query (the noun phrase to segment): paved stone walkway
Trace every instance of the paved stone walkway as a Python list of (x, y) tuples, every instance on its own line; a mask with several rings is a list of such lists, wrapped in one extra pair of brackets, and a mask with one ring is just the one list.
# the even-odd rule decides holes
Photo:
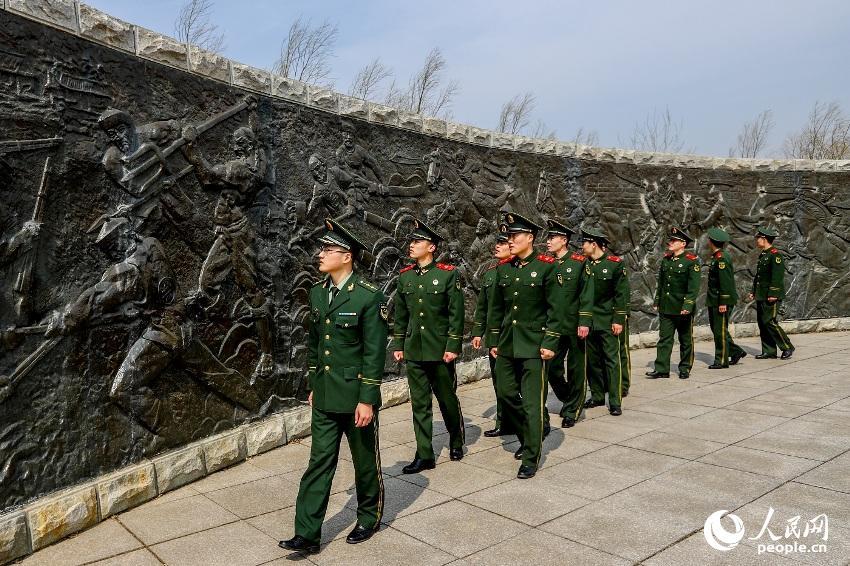
[[(274, 450), (114, 517), (86, 532), (36, 553), (22, 562), (27, 565), (224, 565), (229, 566), (282, 565), (294, 560), (323, 565), (428, 564), (745, 564), (849, 564), (850, 554), (850, 332), (792, 336), (798, 350), (791, 361), (754, 361), (755, 339), (741, 341), (750, 355), (730, 371), (709, 371), (711, 344), (698, 342), (696, 367), (690, 380), (645, 380), (642, 373), (654, 357), (654, 350), (637, 350), (631, 356), (635, 377), (621, 417), (611, 417), (604, 408), (595, 408), (572, 430), (554, 429), (546, 441), (542, 469), (533, 480), (516, 480), (515, 438), (487, 439), (480, 433), (492, 427), (494, 393), (489, 380), (460, 388), (469, 452), (461, 462), (449, 462), (443, 423), (435, 424), (440, 455), (436, 470), (405, 477), (400, 469), (415, 454), (409, 404), (381, 411), (381, 439), (386, 491), (385, 525), (371, 541), (355, 546), (343, 542), (354, 521), (353, 470), (344, 446), (330, 501), (321, 553), (306, 560), (279, 550), (276, 541), (291, 536), (298, 481), (308, 459), (309, 439)], [(800, 543), (822, 541), (814, 535), (802, 538), (805, 523), (825, 512), (829, 528), (826, 553), (758, 554), (757, 544), (771, 542), (768, 532), (756, 540), (771, 506), (775, 511), (768, 528), (782, 543), (797, 540), (785, 537), (788, 520), (799, 515)], [(707, 517), (716, 510), (733, 510), (745, 526), (745, 538), (730, 552), (715, 551), (706, 543), (702, 528)], [(557, 411), (558, 402), (550, 395), (549, 410)], [(726, 517), (722, 526), (732, 531), (732, 520)]]

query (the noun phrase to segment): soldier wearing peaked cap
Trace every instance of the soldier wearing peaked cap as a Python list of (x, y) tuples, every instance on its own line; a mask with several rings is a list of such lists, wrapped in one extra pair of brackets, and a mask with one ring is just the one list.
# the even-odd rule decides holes
[(416, 454), (412, 462), (403, 468), (404, 474), (411, 474), (435, 467), (435, 456), (432, 443), (433, 424), (432, 395), (436, 398), (450, 436), (450, 460), (462, 460), (465, 439), (463, 418), (458, 396), (455, 360), (460, 353), (465, 314), (464, 299), (455, 266), (434, 262), (434, 255), (437, 245), (444, 239), (422, 221), (414, 220), (414, 229), (410, 236), (409, 255), (416, 263), (402, 269), (399, 276), (395, 304), (395, 321), (391, 348), (396, 360), (406, 362), (413, 414), (413, 426), (417, 444)]
[(380, 385), (384, 370), (388, 311), (384, 294), (375, 286), (353, 272), (354, 257), (366, 247), (350, 232), (334, 220), (326, 220), (326, 232), (320, 239), (319, 270), (327, 275), (326, 279), (312, 288), (310, 294), (311, 321), (308, 340), (308, 362), (309, 400), (312, 407), (312, 440), (309, 464), (302, 477), (296, 502), (295, 537), (278, 543), (282, 548), (307, 553), (318, 552), (322, 525), (337, 464), (341, 437), (347, 436), (354, 466), (357, 497), (357, 524), (347, 537), (347, 542), (354, 544), (367, 540), (378, 529), (382, 515), (384, 493), (379, 449), (378, 410), (381, 404)]
[(708, 369), (722, 369), (738, 363), (740, 359), (746, 356), (746, 352), (733, 341), (728, 331), (728, 324), (734, 307), (737, 302), (738, 298), (734, 277), (734, 268), (731, 256), (725, 247), (730, 240), (729, 234), (722, 229), (714, 227), (708, 230), (707, 234), (712, 254), (711, 263), (709, 267), (706, 301), (706, 306), (708, 310), (710, 326), (714, 337), (715, 351), (714, 361)]
[(550, 367), (548, 379), (556, 396), (562, 403), (560, 414), (563, 428), (573, 427), (579, 418), (584, 407), (586, 392), (586, 365), (585, 356), (586, 342), (577, 337), (579, 303), (581, 292), (585, 279), (584, 263), (587, 257), (580, 253), (569, 253), (568, 247), (570, 238), (575, 232), (563, 224), (553, 220), (548, 220), (547, 250), (555, 256), (556, 275), (561, 286), (562, 299), (559, 313), (563, 331), (557, 350)]
[(679, 378), (688, 379), (694, 360), (693, 322), (701, 278), (701, 268), (698, 256), (686, 251), (687, 246), (693, 242), (692, 238), (680, 228), (672, 227), (667, 245), (668, 251), (661, 260), (654, 304), (654, 308), (659, 312), (659, 338), (654, 370), (646, 373), (649, 378), (668, 378), (670, 374), (670, 361), (673, 345), (674, 335), (678, 334), (680, 349), (680, 359), (678, 367)]
[(492, 385), (497, 396), (495, 422), (494, 428), (483, 432), (485, 437), (494, 437), (512, 433), (505, 424), (502, 417), (503, 412), (502, 403), (498, 398), (497, 375), (495, 371), (496, 358), (489, 351), (490, 347), (496, 346), (497, 340), (486, 332), (489, 313), (490, 298), (497, 280), (497, 267), (513, 260), (508, 241), (508, 235), (506, 231), (501, 231), (501, 226), (493, 250), (493, 257), (498, 261), (483, 274), (476, 306), (472, 331), (472, 347), (478, 349), (483, 345), (488, 351), (488, 359), (490, 368)]
[(498, 396), (503, 404), (503, 418), (517, 433), (521, 446), (514, 456), (523, 461), (517, 474), (518, 479), (532, 478), (536, 473), (541, 455), (544, 428), (548, 420), (544, 406), (548, 372), (548, 365), (555, 356), (561, 336), (561, 330), (558, 317), (562, 295), (552, 256), (534, 254), (534, 240), (541, 227), (518, 214), (506, 212), (504, 229), (509, 235), (509, 243), (514, 259), (497, 267), (496, 284), (493, 289), (488, 320), (488, 334), (495, 345), (490, 351), (496, 358)]
[(597, 229), (587, 228), (582, 230), (582, 250), (587, 259), (584, 263), (586, 280), (580, 296), (578, 337), (587, 341), (586, 348), (586, 357), (599, 363), (588, 364), (588, 382), (592, 396), (585, 404), (586, 409), (604, 405), (607, 390), (610, 415), (618, 416), (622, 414), (621, 402), (624, 384), (628, 382), (628, 356), (623, 354), (623, 348), (627, 346), (627, 341), (620, 338), (626, 327), (630, 303), (630, 290), (627, 274), (621, 257), (608, 253), (609, 240), (604, 233)]
[(761, 340), (762, 351), (755, 359), (769, 359), (777, 357), (777, 347), (782, 350), (781, 359), (789, 359), (795, 350), (787, 335), (778, 322), (778, 308), (785, 295), (784, 281), (785, 267), (783, 256), (772, 243), (779, 233), (769, 227), (759, 227), (755, 236), (756, 246), (761, 250), (749, 299), (756, 301), (757, 319)]

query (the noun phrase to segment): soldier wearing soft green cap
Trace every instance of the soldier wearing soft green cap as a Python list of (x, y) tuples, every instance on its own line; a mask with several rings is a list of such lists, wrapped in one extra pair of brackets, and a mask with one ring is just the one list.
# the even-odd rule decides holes
[(409, 238), (409, 255), (416, 263), (402, 269), (399, 275), (395, 303), (394, 328), (391, 348), (395, 359), (406, 363), (413, 415), (413, 425), (417, 448), (413, 461), (402, 469), (404, 474), (411, 474), (434, 468), (436, 463), (432, 442), (433, 424), (432, 395), (436, 398), (449, 434), (449, 455), (451, 460), (463, 459), (464, 425), (460, 403), (456, 392), (457, 384), (455, 360), (460, 353), (465, 313), (463, 295), (455, 266), (434, 262), (434, 254), (443, 237), (419, 220), (414, 220), (414, 229)]
[(586, 280), (580, 296), (578, 338), (587, 341), (586, 348), (587, 359), (595, 361), (587, 366), (587, 379), (592, 396), (585, 404), (586, 409), (604, 405), (607, 391), (610, 415), (617, 416), (622, 414), (621, 403), (624, 383), (628, 383), (628, 356), (623, 354), (624, 342), (627, 346), (627, 337), (620, 338), (626, 327), (630, 302), (630, 289), (627, 274), (621, 257), (608, 253), (609, 239), (601, 230), (589, 227), (582, 229), (582, 250), (587, 259), (584, 263)]
[(756, 299), (757, 319), (761, 340), (762, 351), (755, 359), (771, 359), (777, 357), (777, 347), (782, 350), (781, 359), (789, 359), (795, 350), (787, 335), (778, 322), (778, 308), (785, 295), (784, 281), (785, 269), (784, 259), (773, 243), (779, 232), (769, 227), (759, 227), (755, 236), (756, 245), (760, 252), (749, 300)]
[(682, 228), (672, 227), (668, 243), (668, 250), (661, 262), (653, 307), (659, 312), (659, 336), (654, 370), (645, 374), (652, 379), (670, 377), (670, 361), (673, 345), (674, 335), (678, 334), (680, 349), (680, 360), (678, 366), (679, 379), (688, 379), (694, 361), (693, 324), (701, 278), (701, 268), (698, 256), (685, 250), (693, 240)]
[(527, 480), (536, 474), (542, 450), (542, 441), (547, 420), (544, 404), (549, 363), (555, 355), (561, 336), (560, 322), (558, 318), (561, 289), (554, 266), (554, 257), (534, 253), (534, 240), (541, 227), (523, 216), (510, 212), (505, 214), (503, 230), (508, 233), (511, 253), (515, 256), (511, 262), (498, 266), (488, 320), (488, 333), (497, 345), (490, 350), (496, 361), (498, 396), (503, 403), (503, 420), (516, 431), (521, 444), (514, 457), (523, 460), (516, 477)]
[(497, 267), (513, 260), (508, 241), (508, 233), (500, 230), (496, 237), (492, 256), (498, 261), (483, 274), (477, 300), (472, 331), (472, 347), (478, 349), (484, 346), (488, 351), (488, 356), (492, 385), (497, 396), (496, 403), (495, 425), (493, 429), (488, 430), (483, 433), (485, 437), (495, 437), (513, 433), (505, 425), (502, 418), (503, 411), (502, 404), (498, 397), (497, 375), (495, 371), (496, 358), (489, 352), (489, 348), (497, 345), (497, 338), (487, 334), (487, 321), (489, 314), (490, 297), (497, 280)]
[(710, 327), (713, 333), (715, 348), (714, 360), (708, 369), (723, 369), (738, 363), (740, 359), (746, 356), (746, 352), (733, 341), (728, 330), (728, 326), (731, 315), (738, 298), (734, 277), (734, 268), (731, 254), (724, 248), (730, 240), (729, 233), (719, 228), (713, 227), (708, 230), (707, 235), (712, 254), (711, 263), (709, 267), (706, 301), (706, 306), (708, 310)]
[(309, 554), (319, 551), (321, 529), (338, 460), (340, 443), (343, 434), (347, 437), (354, 467), (357, 498), (357, 523), (345, 540), (353, 545), (368, 540), (379, 527), (383, 509), (384, 495), (378, 439), (378, 410), (381, 404), (380, 387), (385, 367), (388, 311), (384, 295), (377, 287), (353, 272), (353, 262), (366, 247), (347, 229), (336, 221), (327, 219), (325, 234), (320, 238), (319, 271), (328, 276), (312, 288), (308, 297), (311, 311), (308, 341), (308, 371), (309, 401), (312, 408), (310, 461), (302, 477), (296, 502), (295, 536), (278, 544), (283, 548)]

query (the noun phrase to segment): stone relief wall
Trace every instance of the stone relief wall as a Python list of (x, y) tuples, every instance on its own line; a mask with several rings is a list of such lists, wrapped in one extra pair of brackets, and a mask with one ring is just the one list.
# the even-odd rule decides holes
[[(300, 403), (304, 396), (305, 321), (308, 288), (317, 280), (315, 237), (327, 215), (344, 221), (372, 246), (373, 263), (366, 274), (392, 298), (397, 270), (405, 264), (405, 239), (414, 216), (427, 219), (448, 237), (438, 260), (457, 264), (465, 288), (469, 323), (481, 274), (493, 264), (489, 258), (500, 210), (515, 210), (541, 221), (556, 217), (574, 226), (600, 224), (628, 265), (632, 291), (631, 332), (654, 328), (653, 299), (657, 266), (670, 224), (679, 224), (698, 237), (697, 253), (706, 256), (705, 230), (714, 224), (730, 231), (740, 291), (745, 295), (755, 262), (752, 234), (757, 224), (772, 223), (781, 231), (779, 246), (789, 257), (787, 318), (850, 315), (850, 166), (846, 163), (753, 162), (592, 149), (514, 137), (410, 115), (274, 77), (109, 18), (87, 7), (55, 1), (29, 4), (55, 8), (50, 21), (90, 40), (0, 10), (0, 317), (0, 510), (21, 504), (37, 496)], [(753, 320), (752, 308), (739, 308), (735, 320)], [(397, 376), (399, 367), (388, 363), (387, 380)]]

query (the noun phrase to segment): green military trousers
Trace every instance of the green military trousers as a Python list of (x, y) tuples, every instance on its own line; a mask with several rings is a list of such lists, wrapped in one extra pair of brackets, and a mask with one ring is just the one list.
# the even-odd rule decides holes
[(586, 395), (587, 381), (586, 355), (585, 354), (586, 344), (584, 340), (580, 340), (576, 335), (561, 337), (556, 355), (549, 363), (550, 367), (548, 375), (549, 383), (558, 400), (563, 403), (559, 413), (562, 418), (570, 418), (577, 421), (581, 414)]
[(675, 315), (659, 314), (659, 336), (654, 370), (659, 373), (670, 373), (671, 357), (673, 347), (674, 335), (677, 333), (680, 347), (680, 360), (678, 366), (679, 373), (689, 375), (694, 361), (693, 328), (693, 314), (683, 315)]
[(709, 321), (710, 327), (714, 338), (715, 351), (713, 364), (728, 367), (730, 358), (738, 356), (744, 353), (742, 348), (735, 344), (730, 335), (728, 329), (728, 324), (732, 314), (733, 306), (727, 306), (727, 311), (724, 313), (720, 313), (717, 306), (708, 307)]
[(630, 385), (631, 365), (629, 341), (629, 326), (628, 317), (626, 317), (625, 323), (623, 326), (623, 330), (618, 336), (620, 344), (621, 367), (623, 368), (623, 374), (621, 390), (622, 396), (624, 397), (628, 395)]
[(335, 413), (320, 411), (313, 407), (311, 428), (312, 438), (309, 464), (302, 477), (296, 503), (295, 533), (312, 542), (320, 543), (321, 529), (327, 508), (332, 482), (337, 466), (340, 444), (343, 434), (347, 437), (355, 470), (355, 485), (358, 504), (357, 513), (357, 523), (368, 528), (377, 526), (383, 513), (384, 494), (379, 447), (378, 410), (369, 426), (355, 427), (354, 413)]
[(591, 394), (591, 399), (598, 403), (604, 403), (607, 391), (609, 408), (620, 408), (624, 383), (628, 380), (627, 356), (623, 356), (623, 344), (619, 336), (615, 336), (609, 327), (603, 329), (592, 329), (586, 339), (587, 373), (587, 379)]
[(454, 362), (448, 363), (441, 361), (407, 361), (406, 365), (413, 417), (414, 432), (417, 445), (417, 458), (431, 460), (435, 458), (432, 444), (433, 424), (432, 393), (436, 399), (450, 437), (450, 448), (462, 448), (465, 442), (463, 417), (457, 392), (457, 382)]
[(503, 419), (510, 430), (515, 431), (523, 447), (523, 465), (537, 467), (541, 456), (544, 425), (547, 415), (544, 407), (548, 376), (548, 363), (540, 358), (514, 358), (498, 354), (496, 365), (498, 396), (503, 404)]
[(765, 301), (756, 301), (757, 309), (757, 321), (760, 334), (762, 355), (773, 356), (777, 355), (777, 346), (783, 351), (794, 349), (787, 335), (778, 322), (778, 308), (780, 301), (776, 301), (772, 303)]
[(496, 397), (495, 428), (499, 429), (504, 434), (512, 434), (513, 432), (506, 427), (502, 417), (503, 412), (501, 400), (498, 397), (498, 392), (497, 379), (495, 367), (497, 359), (488, 353), (488, 359), (492, 383)]

